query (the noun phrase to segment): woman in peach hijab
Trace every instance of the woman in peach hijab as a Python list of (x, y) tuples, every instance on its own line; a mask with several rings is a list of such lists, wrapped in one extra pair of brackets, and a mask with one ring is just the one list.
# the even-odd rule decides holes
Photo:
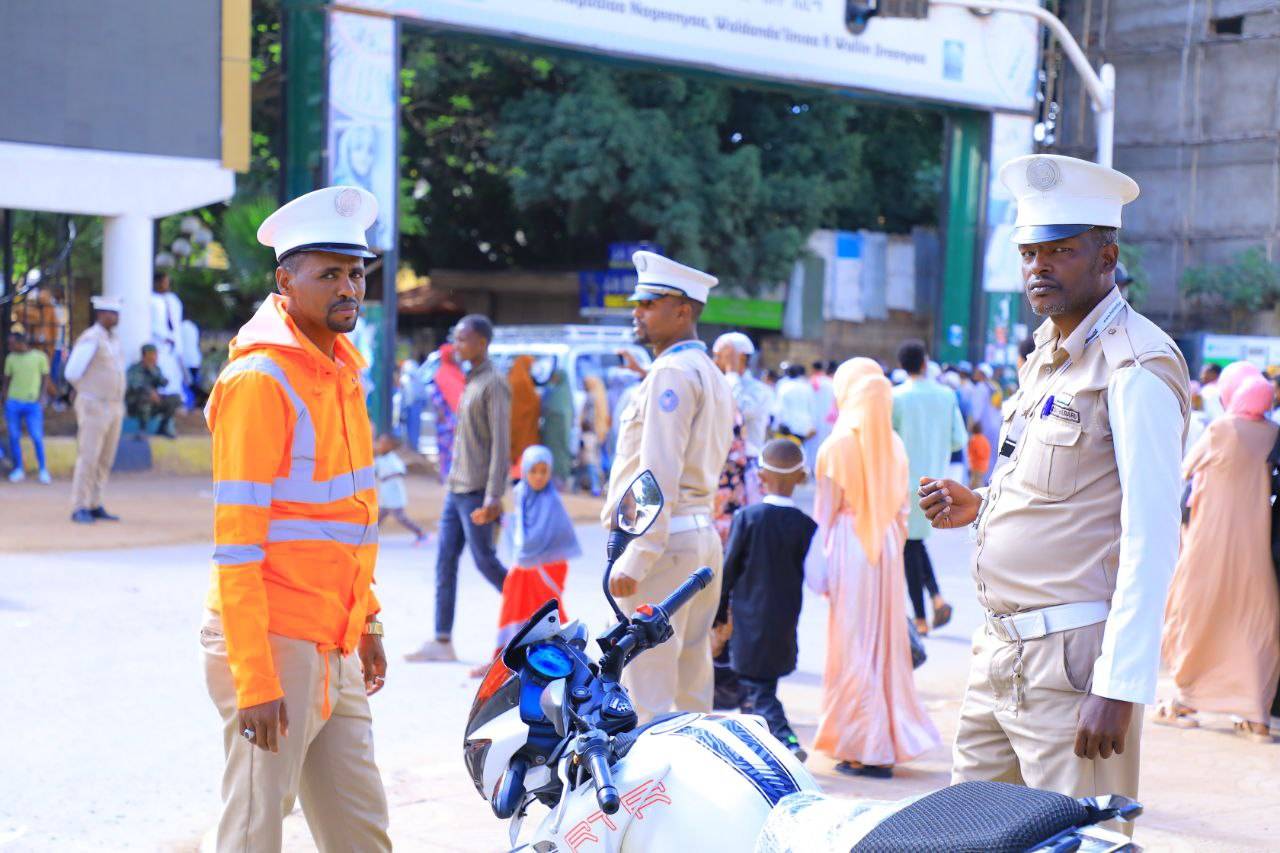
[(512, 463), (512, 479), (520, 478), (520, 462), (526, 449), (540, 443), (539, 429), (541, 401), (531, 370), (534, 360), (532, 356), (520, 355), (515, 358), (508, 374), (508, 381), (511, 391), (511, 434), (510, 447)]
[(829, 598), (828, 644), (820, 717), (814, 747), (838, 760), (837, 770), (850, 775), (889, 778), (894, 765), (912, 759), (940, 744), (940, 736), (915, 691), (907, 626), (903, 554), (908, 506), (908, 466), (905, 448), (891, 427), (892, 388), (876, 361), (858, 357), (841, 365), (833, 380), (839, 413), (834, 429), (818, 451), (815, 515), (827, 563), (825, 573), (810, 578), (810, 585)]
[[(1234, 715), (1237, 733), (1257, 742), (1270, 742), (1270, 707), (1280, 676), (1280, 598), (1270, 545), (1270, 478), (1266, 460), (1276, 439), (1278, 427), (1264, 418), (1273, 401), (1272, 386), (1256, 370), (1231, 388), (1221, 388), (1227, 414), (1211, 423), (1184, 461), (1184, 477), (1194, 476), (1190, 517), (1166, 607), (1162, 655), (1177, 688), (1173, 701), (1157, 709), (1157, 723), (1186, 728), (1198, 727), (1197, 711)], [(1229, 378), (1224, 370), (1221, 385)]]

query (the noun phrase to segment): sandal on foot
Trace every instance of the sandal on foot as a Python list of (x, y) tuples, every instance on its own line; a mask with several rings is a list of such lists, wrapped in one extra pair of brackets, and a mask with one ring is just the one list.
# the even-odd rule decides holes
[(1269, 728), (1263, 731), (1256, 729), (1248, 721), (1238, 720), (1233, 723), (1235, 733), (1255, 743), (1264, 744), (1269, 744), (1273, 743), (1273, 737)]
[(927, 621), (923, 619), (914, 619), (914, 625), (919, 636), (923, 638), (928, 636), (930, 631), (929, 625)]
[(948, 604), (944, 603), (942, 606), (934, 610), (932, 626), (935, 629), (939, 629), (945, 626), (951, 621), (953, 613), (953, 608)]
[(1189, 729), (1198, 728), (1200, 724), (1193, 710), (1172, 702), (1158, 704), (1156, 712), (1152, 719), (1155, 724), (1182, 729)]

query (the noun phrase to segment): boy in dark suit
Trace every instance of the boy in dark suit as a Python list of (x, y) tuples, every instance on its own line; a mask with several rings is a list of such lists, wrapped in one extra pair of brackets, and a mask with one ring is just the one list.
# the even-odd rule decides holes
[(802, 762), (808, 757), (789, 723), (776, 692), (779, 679), (795, 670), (797, 659), (797, 626), (801, 608), (805, 561), (818, 526), (791, 499), (794, 489), (806, 479), (804, 454), (800, 446), (783, 438), (768, 442), (760, 455), (759, 474), (765, 494), (764, 502), (741, 509), (734, 516), (726, 550), (721, 603), (716, 623), (731, 634), (728, 640), (733, 670), (738, 673), (743, 690), (742, 711), (763, 716), (773, 735), (782, 741)]

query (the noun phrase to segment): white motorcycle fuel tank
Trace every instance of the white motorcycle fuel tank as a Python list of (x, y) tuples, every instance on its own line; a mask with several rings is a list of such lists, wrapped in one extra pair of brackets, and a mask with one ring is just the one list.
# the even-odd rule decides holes
[[(818, 792), (817, 783), (784, 746), (770, 736), (760, 717), (716, 714), (683, 714), (647, 727), (612, 770), (622, 806), (613, 816), (600, 809), (591, 785), (579, 786), (545, 817), (527, 844), (517, 849), (523, 853), (636, 853), (656, 851), (698, 851), (702, 853), (738, 853), (752, 850), (770, 812), (782, 797), (799, 792)], [(574, 772), (563, 764), (561, 772)]]

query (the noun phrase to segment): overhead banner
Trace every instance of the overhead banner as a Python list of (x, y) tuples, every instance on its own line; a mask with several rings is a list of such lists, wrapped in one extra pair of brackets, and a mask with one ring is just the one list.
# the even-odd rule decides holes
[(935, 8), (927, 20), (873, 19), (864, 33), (853, 36), (844, 26), (845, 0), (394, 0), (341, 0), (340, 7), (373, 11), (424, 24), (644, 61), (789, 83), (866, 91), (980, 108), (1030, 112), (1033, 108), (1038, 56), (1037, 24), (1027, 16), (1003, 13), (978, 16), (965, 9)]
[(396, 23), (390, 19), (334, 11), (329, 20), (328, 171), (329, 185), (352, 185), (367, 189), (378, 198), (379, 217), (367, 233), (370, 247), (382, 251), (394, 249), (397, 192), (396, 131), (398, 120), (398, 87), (396, 53)]

